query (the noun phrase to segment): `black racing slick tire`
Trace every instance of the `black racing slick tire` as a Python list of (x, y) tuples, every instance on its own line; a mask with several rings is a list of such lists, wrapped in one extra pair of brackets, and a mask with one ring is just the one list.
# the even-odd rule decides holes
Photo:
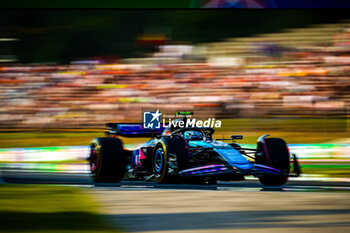
[(90, 145), (90, 157), (89, 159), (91, 172), (93, 178), (96, 183), (113, 183), (120, 182), (124, 176), (126, 168), (126, 158), (121, 140), (117, 138), (107, 137), (102, 138), (98, 138), (93, 140)]
[[(180, 179), (176, 173), (187, 168), (188, 168), (189, 155), (187, 142), (183, 138), (179, 137), (165, 137), (160, 139), (156, 145), (154, 151), (152, 161), (153, 172), (155, 179), (158, 183), (177, 183)], [(168, 171), (172, 168), (172, 172)]]
[[(258, 143), (258, 151), (262, 153), (256, 158), (256, 163), (266, 165), (277, 169), (281, 171), (285, 174), (289, 174), (290, 168), (290, 156), (288, 148), (286, 143), (283, 139), (277, 138), (265, 138), (265, 145), (262, 142)], [(288, 175), (272, 175), (263, 175), (259, 177), (261, 184), (268, 186), (279, 186), (285, 184), (288, 180)], [(267, 155), (264, 146), (265, 146), (267, 150)]]

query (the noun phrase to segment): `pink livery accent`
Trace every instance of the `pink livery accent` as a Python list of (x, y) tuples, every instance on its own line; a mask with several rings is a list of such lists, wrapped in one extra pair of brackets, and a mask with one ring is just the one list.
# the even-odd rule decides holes
[(145, 159), (146, 157), (143, 152), (141, 148), (140, 150), (140, 154), (139, 157), (140, 161), (141, 159)]

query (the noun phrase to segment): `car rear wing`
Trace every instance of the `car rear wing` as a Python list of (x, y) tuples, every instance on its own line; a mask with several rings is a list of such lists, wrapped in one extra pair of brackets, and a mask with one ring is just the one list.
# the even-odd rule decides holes
[(164, 128), (164, 127), (160, 126), (160, 128), (153, 129), (151, 128), (144, 128), (142, 123), (107, 123), (106, 125), (108, 130), (105, 134), (127, 137), (155, 137), (159, 135), (163, 132)]

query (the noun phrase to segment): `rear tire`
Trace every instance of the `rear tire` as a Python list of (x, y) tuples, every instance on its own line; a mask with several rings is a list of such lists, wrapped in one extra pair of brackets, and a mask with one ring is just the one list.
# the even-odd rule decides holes
[[(285, 173), (285, 174), (289, 174), (290, 168), (290, 156), (288, 148), (286, 143), (283, 139), (277, 138), (265, 138), (265, 143), (268, 154), (267, 156), (265, 152), (263, 143), (258, 143), (258, 150), (263, 155), (257, 156), (256, 161), (257, 164), (261, 164), (269, 166), (277, 169)], [(262, 175), (259, 179), (262, 184), (266, 186), (279, 186), (285, 184), (288, 180), (288, 175)]]
[(126, 168), (126, 159), (122, 143), (120, 139), (108, 137), (94, 139), (91, 143), (90, 148), (90, 166), (94, 181), (97, 183), (112, 183), (120, 182), (124, 176)]

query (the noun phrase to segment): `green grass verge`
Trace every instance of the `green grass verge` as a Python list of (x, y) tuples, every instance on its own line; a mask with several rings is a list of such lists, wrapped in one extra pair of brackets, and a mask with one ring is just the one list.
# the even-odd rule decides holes
[[(244, 139), (239, 141), (241, 143), (250, 144), (255, 143), (258, 137), (264, 134), (270, 133), (274, 137), (282, 137), (289, 143), (320, 143), (350, 137), (347, 131), (349, 124), (349, 119), (280, 119), (261, 118), (257, 119), (222, 119), (222, 128), (216, 129), (215, 138), (219, 138), (223, 137), (228, 138), (233, 134), (240, 134), (244, 135)], [(77, 132), (52, 132), (48, 131), (44, 132), (0, 132), (0, 148), (40, 147), (61, 146), (71, 146), (88, 145), (93, 138), (105, 136), (104, 132), (85, 132), (77, 130)], [(123, 138), (124, 144), (137, 143), (141, 143), (147, 140), (147, 138)]]
[(101, 132), (9, 132), (5, 133), (0, 133), (0, 148), (11, 148), (34, 147), (41, 147), (64, 146), (75, 146), (88, 145), (93, 138), (98, 137), (103, 137), (105, 133)]
[(88, 161), (86, 160), (65, 160), (59, 161), (61, 160), (57, 160), (55, 161), (0, 161), (0, 165), (3, 164), (7, 163), (8, 164), (15, 163), (32, 164), (30, 163), (41, 164), (74, 164), (88, 164)]
[[(0, 133), (0, 148), (14, 148), (37, 147), (67, 146), (75, 146), (88, 145), (93, 138), (100, 137), (105, 137), (104, 133), (98, 132), (92, 133), (88, 132), (66, 133), (59, 132), (55, 133), (39, 132), (38, 133), (28, 132), (19, 133), (15, 132), (9, 133)], [(288, 132), (266, 131), (245, 132), (241, 131), (229, 131), (231, 132), (218, 131), (214, 136), (214, 138), (230, 138), (231, 135), (236, 134), (241, 134), (244, 136), (243, 140), (237, 140), (238, 143), (247, 144), (255, 144), (258, 137), (268, 133), (273, 137), (280, 137), (284, 139), (289, 143), (322, 143), (334, 140), (345, 138), (350, 136), (345, 132), (334, 132), (325, 134), (323, 133), (301, 132)], [(147, 141), (150, 138), (122, 138), (124, 144), (135, 144)]]
[(82, 232), (93, 233), (97, 232), (106, 233), (119, 232), (108, 225), (97, 213), (97, 206), (87, 195), (82, 193), (78, 188), (73, 187), (55, 186), (33, 185), (0, 185), (0, 212), (1, 232), (25, 232), (65, 233), (68, 232), (77, 233)]
[(330, 177), (350, 178), (350, 164), (348, 165), (338, 165), (318, 164), (302, 164), (301, 166), (303, 174), (322, 175)]

